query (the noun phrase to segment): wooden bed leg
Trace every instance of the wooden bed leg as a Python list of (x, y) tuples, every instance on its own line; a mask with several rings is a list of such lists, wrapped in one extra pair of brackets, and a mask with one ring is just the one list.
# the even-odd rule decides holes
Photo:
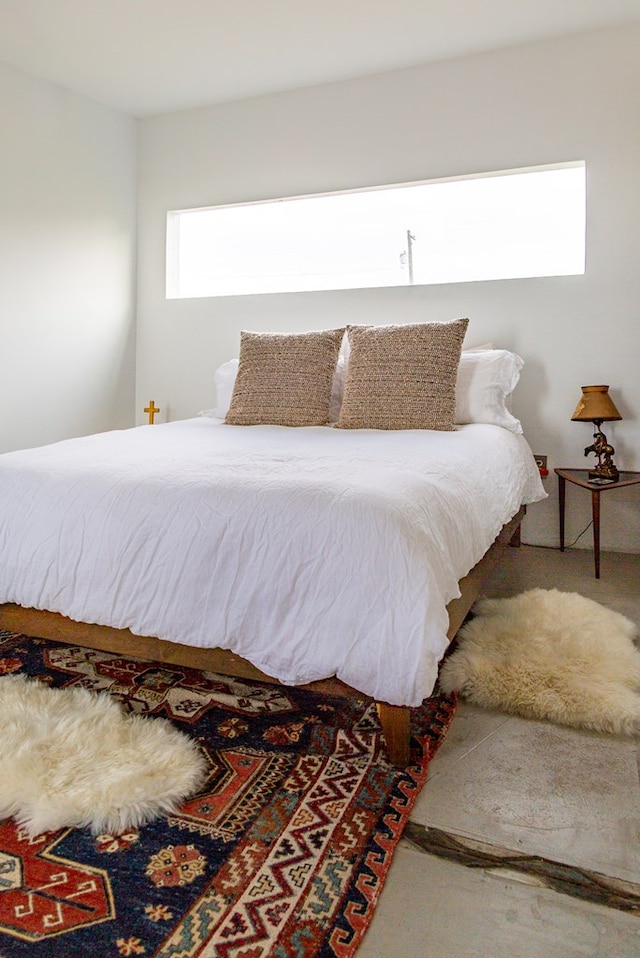
[(376, 703), (379, 717), (386, 742), (389, 760), (394, 766), (404, 768), (409, 764), (410, 756), (410, 707), (390, 705), (386, 703)]

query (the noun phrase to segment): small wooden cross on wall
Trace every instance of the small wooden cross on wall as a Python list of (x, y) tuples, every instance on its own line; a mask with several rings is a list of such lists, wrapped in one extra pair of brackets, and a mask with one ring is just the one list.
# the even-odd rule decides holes
[(149, 414), (149, 424), (154, 424), (154, 417), (160, 410), (155, 404), (153, 400), (151, 400), (148, 406), (144, 408), (144, 412)]

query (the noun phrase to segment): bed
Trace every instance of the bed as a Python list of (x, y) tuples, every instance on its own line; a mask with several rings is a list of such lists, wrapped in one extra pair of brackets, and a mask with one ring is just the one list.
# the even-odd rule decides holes
[(525, 506), (545, 496), (531, 451), (520, 430), (485, 422), (458, 423), (454, 430), (341, 428), (335, 426), (235, 425), (214, 415), (105, 433), (0, 455), (0, 628), (252, 678), (369, 696), (377, 702), (392, 763), (408, 762), (408, 711), (432, 692), (444, 651), (482, 586), (484, 575), (503, 544), (515, 537)]

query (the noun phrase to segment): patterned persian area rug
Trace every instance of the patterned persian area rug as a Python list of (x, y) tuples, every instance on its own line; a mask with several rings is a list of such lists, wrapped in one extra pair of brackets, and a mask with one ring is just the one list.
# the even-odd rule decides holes
[(92, 835), (89, 829), (67, 828), (31, 836), (10, 818), (0, 822), (0, 957), (5, 958), (105, 958), (143, 955), (158, 958), (347, 958), (355, 953), (369, 925), (397, 844), (433, 757), (453, 718), (456, 698), (437, 693), (412, 715), (412, 764), (405, 770), (394, 769), (386, 761), (375, 705), (369, 701), (335, 699), (302, 690), (236, 680), (202, 671), (149, 662), (0, 631), (0, 675), (25, 674), (55, 688), (81, 687), (111, 695), (132, 713), (167, 719), (197, 742), (208, 764), (204, 787), (173, 813), (119, 834)]

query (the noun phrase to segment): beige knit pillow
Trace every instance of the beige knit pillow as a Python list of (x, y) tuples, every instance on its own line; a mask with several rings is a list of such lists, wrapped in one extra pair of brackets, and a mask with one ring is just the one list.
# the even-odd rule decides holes
[(456, 380), (462, 345), (469, 319), (464, 318), (446, 323), (429, 323), (398, 326), (361, 326), (347, 327), (351, 348), (341, 410), (337, 424), (339, 428), (455, 430)]
[(342, 328), (295, 334), (241, 332), (241, 339), (238, 370), (229, 409), (225, 418), (225, 423), (237, 425), (271, 424), (289, 426), (326, 425), (330, 420), (330, 404), (334, 373), (344, 332)]

